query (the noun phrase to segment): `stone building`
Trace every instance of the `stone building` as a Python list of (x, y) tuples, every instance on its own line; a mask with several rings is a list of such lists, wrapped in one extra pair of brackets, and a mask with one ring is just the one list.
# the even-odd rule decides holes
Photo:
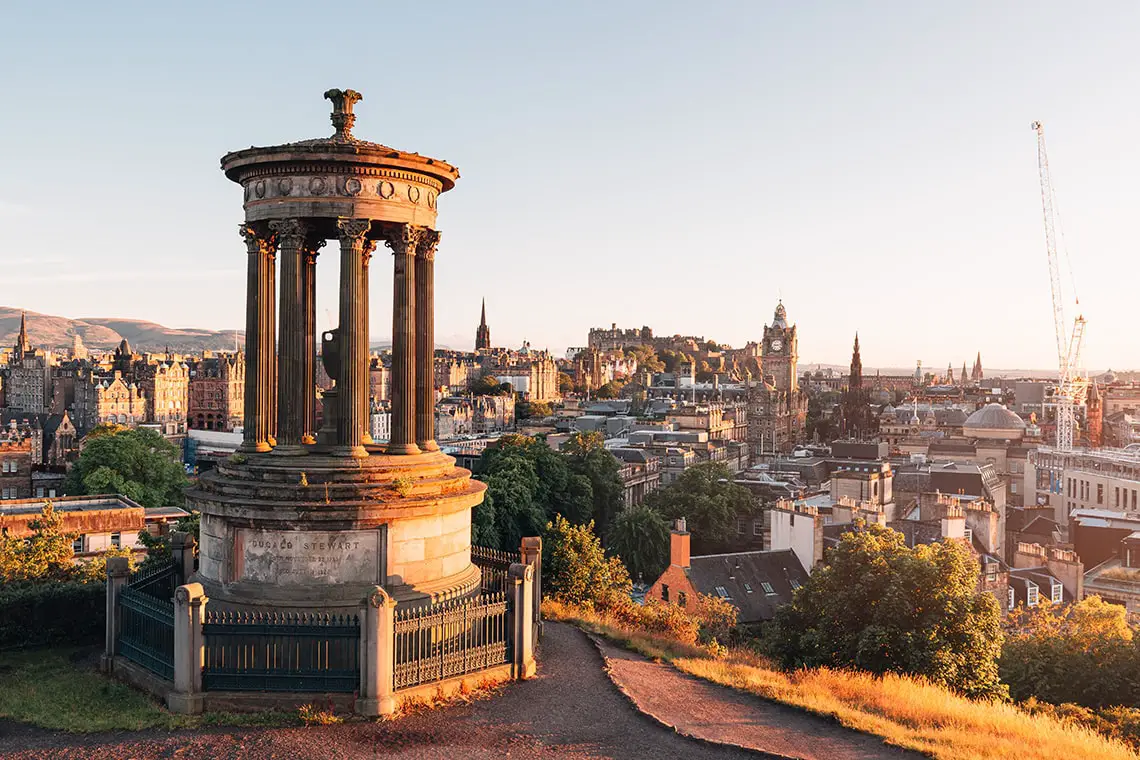
[(856, 332), (848, 382), (843, 391), (841, 405), (841, 421), (840, 432), (847, 437), (857, 440), (864, 440), (873, 433), (874, 421), (868, 395), (868, 390), (864, 383), (858, 334)]
[(188, 426), (194, 429), (232, 432), (241, 428), (246, 377), (246, 367), (244, 355), (240, 353), (222, 353), (215, 355), (208, 355), (188, 365), (187, 395), (186, 405)]
[(559, 400), (561, 396), (558, 389), (558, 366), (548, 351), (537, 351), (531, 348), (529, 343), (525, 343), (518, 351), (494, 350), (484, 355), (482, 363), (483, 373), (492, 375), (501, 382), (510, 383), (515, 391), (524, 400), (534, 402), (550, 402)]
[(765, 326), (762, 344), (762, 368), (765, 376), (757, 383), (749, 382), (747, 391), (748, 405), (748, 440), (753, 456), (790, 451), (795, 444), (803, 441), (805, 434), (808, 398), (806, 393), (800, 389), (797, 373), (798, 357), (798, 336), (796, 326), (788, 323), (785, 308), (781, 301), (776, 308), (772, 324)]
[(609, 329), (603, 328), (593, 328), (589, 329), (587, 347), (600, 352), (621, 351), (628, 346), (649, 345), (653, 344), (653, 332), (647, 325), (639, 329), (619, 329), (614, 322)]
[(134, 381), (124, 377), (120, 370), (115, 370), (111, 376), (94, 376), (94, 409), (88, 411), (88, 420), (93, 414), (93, 421), (90, 427), (101, 424), (115, 424), (134, 427), (147, 422), (147, 402), (139, 387)]
[(27, 334), (26, 314), (22, 314), (20, 328), (16, 343), (9, 355), (8, 362), (3, 373), (4, 400), (5, 408), (11, 412), (39, 414), (46, 410), (51, 399), (50, 382), (50, 366), (48, 357), (43, 351), (33, 348)]
[(33, 432), (29, 423), (18, 424), (13, 420), (8, 426), (0, 430), (0, 499), (7, 500), (30, 498), (32, 494), (32, 468), (35, 460), (33, 450)]
[(179, 358), (140, 365), (137, 372), (139, 389), (145, 400), (146, 422), (157, 425), (165, 435), (177, 435), (185, 433), (187, 428), (189, 404), (189, 384), (190, 370), (188, 365)]

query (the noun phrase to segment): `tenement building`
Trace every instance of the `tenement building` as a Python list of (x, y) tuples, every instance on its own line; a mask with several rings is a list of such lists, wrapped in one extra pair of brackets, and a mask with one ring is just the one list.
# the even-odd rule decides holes
[(187, 419), (189, 428), (230, 432), (241, 427), (244, 402), (245, 370), (245, 356), (240, 353), (223, 353), (215, 355), (207, 355), (189, 364), (187, 395)]
[(2, 381), (4, 392), (5, 406), (9, 411), (38, 414), (44, 412), (50, 399), (50, 367), (47, 355), (43, 351), (33, 348), (27, 334), (26, 314), (22, 314), (20, 328), (16, 344), (10, 354), (7, 366), (3, 368)]

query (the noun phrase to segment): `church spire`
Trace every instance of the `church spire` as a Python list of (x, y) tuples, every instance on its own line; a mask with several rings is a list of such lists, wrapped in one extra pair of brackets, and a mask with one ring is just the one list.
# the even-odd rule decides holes
[(475, 342), (475, 350), (487, 349), (491, 349), (490, 340), (490, 332), (486, 321), (485, 298), (482, 300), (481, 315), (481, 320), (477, 330)]
[(21, 311), (21, 317), (20, 328), (16, 347), (16, 352), (17, 356), (21, 357), (26, 353), (31, 352), (31, 346), (27, 335), (26, 318), (26, 311)]

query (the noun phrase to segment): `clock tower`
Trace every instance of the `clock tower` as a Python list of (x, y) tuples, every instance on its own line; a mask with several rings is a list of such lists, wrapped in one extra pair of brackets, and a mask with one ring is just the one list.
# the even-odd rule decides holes
[(764, 374), (772, 376), (774, 385), (777, 390), (794, 395), (798, 389), (797, 367), (798, 357), (798, 345), (795, 325), (788, 325), (785, 309), (781, 301), (777, 305), (772, 324), (765, 326), (762, 347), (762, 365)]

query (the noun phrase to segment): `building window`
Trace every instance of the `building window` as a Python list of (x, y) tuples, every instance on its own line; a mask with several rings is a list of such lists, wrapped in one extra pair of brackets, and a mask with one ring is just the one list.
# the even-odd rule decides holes
[(84, 552), (84, 535), (78, 535), (73, 541), (72, 547), (73, 553), (80, 554)]
[(1101, 483), (1097, 483), (1097, 504), (1103, 504), (1104, 500), (1104, 485)]
[(746, 592), (746, 593), (750, 594), (753, 593), (753, 589), (749, 583), (744, 583), (743, 585)]
[(1054, 581), (1051, 587), (1051, 601), (1056, 604), (1060, 604), (1063, 600), (1063, 585)]
[(121, 546), (121, 536), (120, 532), (112, 532), (110, 538), (111, 544), (113, 547), (120, 548)]
[(746, 520), (738, 517), (737, 524), (737, 530), (738, 534), (743, 535), (746, 533)]
[(1008, 611), (1013, 611), (1015, 604), (1015, 593), (1013, 587), (1008, 587), (1008, 598), (1007, 607)]
[(754, 520), (753, 523), (753, 536), (761, 536), (763, 531), (763, 524), (761, 520)]
[(687, 595), (684, 591), (678, 593), (678, 605), (682, 607), (682, 608), (686, 607), (687, 603)]
[(1030, 583), (1027, 588), (1027, 606), (1034, 607), (1038, 605), (1039, 588), (1034, 584)]
[(721, 586), (715, 587), (715, 591), (719, 598), (724, 599), (728, 599), (729, 595), (725, 587)]
[(766, 595), (772, 595), (776, 593), (770, 583), (766, 582), (762, 582), (761, 584), (764, 591)]
[(667, 584), (662, 584), (661, 591), (661, 596), (662, 600), (666, 602), (670, 601), (669, 588)]
[(797, 590), (801, 588), (801, 585), (799, 581), (795, 579), (789, 580), (792, 590)]
[(1115, 505), (1118, 509), (1121, 506), (1120, 489), (1119, 487), (1114, 487), (1114, 495)]

